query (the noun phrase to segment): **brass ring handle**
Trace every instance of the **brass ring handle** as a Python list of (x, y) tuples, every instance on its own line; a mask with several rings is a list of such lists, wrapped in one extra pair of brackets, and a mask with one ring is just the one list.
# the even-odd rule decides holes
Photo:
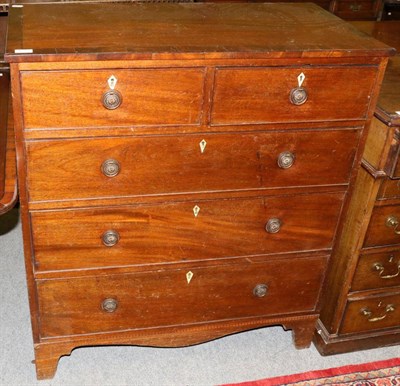
[(265, 226), (265, 230), (269, 233), (271, 233), (271, 234), (279, 232), (282, 225), (282, 221), (280, 219), (276, 218), (273, 218), (269, 219)]
[(109, 159), (107, 160), (106, 160), (102, 163), (101, 168), (102, 173), (107, 177), (114, 177), (119, 174), (121, 168), (119, 162), (113, 159)]
[(114, 246), (115, 245), (119, 242), (120, 236), (118, 232), (114, 230), (109, 230), (105, 232), (104, 232), (102, 236), (102, 241), (105, 246), (110, 247)]
[(114, 110), (118, 108), (121, 105), (122, 101), (122, 97), (121, 93), (115, 90), (110, 90), (103, 94), (102, 99), (102, 103), (105, 108), (109, 110)]
[(394, 228), (394, 233), (398, 235), (400, 235), (400, 230), (396, 229), (399, 227), (400, 223), (396, 216), (389, 216), (386, 220), (386, 226)]
[(287, 151), (280, 153), (278, 156), (277, 162), (279, 167), (283, 169), (287, 169), (291, 167), (294, 164), (295, 158), (294, 154), (289, 151)]
[(265, 284), (258, 284), (254, 287), (253, 291), (253, 295), (258, 298), (265, 297), (268, 291), (268, 286)]
[(289, 98), (291, 103), (295, 105), (300, 105), (304, 104), (307, 100), (308, 98), (308, 94), (306, 89), (301, 87), (296, 87), (296, 88), (291, 89)]
[(394, 312), (395, 310), (395, 306), (392, 304), (388, 304), (385, 309), (385, 313), (383, 315), (375, 317), (371, 317), (372, 315), (372, 313), (368, 307), (364, 308), (363, 308), (360, 310), (362, 315), (366, 317), (367, 317), (368, 322), (377, 322), (382, 320), (386, 318), (390, 312)]
[(115, 312), (118, 307), (118, 302), (116, 299), (110, 298), (108, 298), (102, 301), (101, 308), (106, 312), (111, 313)]
[(373, 264), (373, 269), (379, 272), (379, 277), (382, 279), (390, 279), (398, 277), (400, 274), (400, 261), (397, 267), (397, 273), (393, 274), (383, 275), (385, 268), (381, 263), (378, 262)]

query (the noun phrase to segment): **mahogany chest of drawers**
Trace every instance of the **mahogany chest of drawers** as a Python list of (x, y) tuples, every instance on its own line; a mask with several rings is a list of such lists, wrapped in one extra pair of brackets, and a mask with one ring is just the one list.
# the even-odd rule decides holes
[(360, 161), (366, 131), (373, 112), (390, 49), (312, 4), (146, 4), (136, 6), (120, 4), (22, 5), (11, 9), (7, 54), (11, 69), (25, 257), (38, 378), (53, 377), (59, 358), (78, 346), (116, 344), (183, 346), (258, 327), (278, 324), (293, 330), (295, 344), (299, 349), (310, 344), (318, 315), (322, 287), (330, 254)]
[[(355, 184), (355, 193), (349, 208), (348, 216), (344, 223), (347, 230), (338, 241), (332, 260), (332, 269), (328, 278), (328, 284), (331, 289), (324, 302), (318, 327), (319, 333), (316, 337), (316, 344), (321, 353), (328, 354), (371, 348), (400, 343), (400, 195), (400, 169), (399, 165), (400, 139), (400, 55), (390, 59), (383, 83), (375, 114), (367, 140), (363, 161), (363, 167)], [(398, 33), (393, 35), (393, 42), (399, 50)], [(396, 24), (388, 25), (394, 33)], [(397, 31), (400, 32), (400, 23), (397, 23)], [(376, 32), (381, 28), (376, 25)], [(383, 25), (383, 32), (387, 28)]]

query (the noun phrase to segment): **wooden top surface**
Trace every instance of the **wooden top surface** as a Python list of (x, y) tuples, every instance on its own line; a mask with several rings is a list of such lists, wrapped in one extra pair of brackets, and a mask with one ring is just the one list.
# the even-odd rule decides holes
[[(9, 62), (114, 59), (143, 59), (258, 58), (347, 56), (354, 57), (367, 55), (386, 56), (393, 53), (387, 46), (358, 31), (357, 29), (314, 4), (270, 3), (151, 3), (144, 4), (97, 3), (61, 3), (57, 4), (28, 4), (10, 7), (6, 58)], [(32, 53), (25, 53), (17, 50), (31, 50)]]
[(386, 44), (392, 47), (396, 48), (398, 55), (400, 52), (400, 20), (391, 20), (389, 21), (382, 21), (378, 22), (374, 21), (355, 21), (351, 22), (356, 28), (363, 32), (368, 34)]
[(375, 114), (382, 120), (388, 124), (400, 127), (400, 20), (395, 20), (391, 21), (383, 21), (379, 22), (367, 21), (362, 21), (352, 22), (352, 24), (362, 31), (397, 49), (397, 55), (390, 59), (387, 67), (381, 89)]

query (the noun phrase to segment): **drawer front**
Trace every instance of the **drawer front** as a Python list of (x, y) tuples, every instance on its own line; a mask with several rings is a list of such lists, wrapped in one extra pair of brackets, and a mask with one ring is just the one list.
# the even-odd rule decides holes
[[(327, 131), (279, 132), (252, 134), (230, 134), (142, 137), (108, 138), (96, 139), (31, 142), (27, 143), (29, 195), (31, 201), (53, 200), (163, 194), (175, 193), (259, 189), (279, 187), (314, 185), (347, 184), (352, 166), (360, 132), (356, 130), (328, 130)], [(101, 166), (109, 160), (118, 166), (119, 170), (118, 174), (110, 176), (104, 173)]]
[(381, 288), (396, 286), (400, 286), (400, 251), (393, 251), (389, 252), (366, 254), (361, 255), (356, 270), (351, 289), (353, 291), (357, 291), (370, 289)]
[(377, 11), (376, 10), (376, 1), (372, 0), (365, 1), (353, 0), (345, 0), (339, 1), (337, 3), (336, 9), (334, 13), (338, 16), (344, 19), (352, 20), (363, 19), (375, 19)]
[(396, 205), (383, 206), (375, 207), (372, 214), (364, 242), (364, 247), (381, 246), (400, 243), (400, 206)]
[(400, 180), (395, 180), (387, 178), (382, 182), (378, 195), (378, 199), (381, 199), (396, 198), (400, 197)]
[(398, 328), (400, 325), (400, 294), (396, 294), (394, 295), (380, 296), (367, 298), (359, 300), (350, 300), (347, 305), (340, 333), (356, 333), (360, 332), (394, 327)]
[(179, 270), (163, 270), (141, 273), (53, 280), (38, 280), (37, 289), (39, 303), (41, 337), (48, 337), (81, 334), (188, 324), (265, 315), (289, 314), (299, 312), (314, 311), (325, 267), (325, 258), (275, 259), (267, 263), (254, 263), (244, 262), (240, 264), (203, 268), (192, 267)]
[[(192, 69), (148, 69), (120, 70), (116, 69), (84, 71), (21, 72), (22, 101), (25, 129), (46, 128), (95, 127), (154, 125), (188, 125), (199, 124), (203, 99), (203, 93), (205, 70), (201, 68)], [(108, 81), (112, 75), (117, 79), (114, 90), (119, 92), (122, 99), (120, 106), (112, 110), (103, 107), (103, 95), (111, 90)]]
[[(240, 68), (218, 69), (215, 76), (215, 90), (211, 120), (214, 125), (237, 124), (250, 124), (276, 122), (322, 121), (352, 119), (365, 119), (369, 104), (369, 100), (377, 71), (376, 67), (368, 66), (355, 67), (330, 67), (268, 68)], [(306, 90), (308, 97), (304, 104), (298, 105), (291, 103), (290, 98), (291, 91), (299, 86), (298, 77), (302, 73), (306, 76), (301, 86)]]
[[(144, 205), (103, 209), (32, 212), (33, 240), (36, 266), (38, 270), (70, 269), (141, 264), (149, 264), (265, 254), (326, 249), (331, 247), (343, 199), (343, 193), (324, 194), (195, 201), (154, 205)], [(110, 236), (113, 246), (107, 241)]]
[(400, 177), (400, 160), (399, 156), (400, 152), (400, 142), (396, 135), (394, 139), (392, 141), (390, 151), (388, 155), (388, 158), (387, 163), (385, 166), (385, 171), (387, 175), (391, 178), (395, 179), (399, 179)]

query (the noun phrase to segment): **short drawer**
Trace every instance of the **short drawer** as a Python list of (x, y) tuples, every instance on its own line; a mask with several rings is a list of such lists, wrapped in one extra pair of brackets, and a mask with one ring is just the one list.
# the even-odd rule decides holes
[(376, 0), (339, 0), (336, 5), (335, 14), (340, 17), (347, 20), (368, 19), (376, 19), (377, 15)]
[[(87, 127), (115, 127), (149, 125), (188, 125), (199, 124), (202, 109), (205, 72), (204, 68), (182, 68), (180, 69), (141, 69), (123, 70), (119, 69), (76, 71), (36, 71), (21, 72), (22, 102), (25, 129)], [(111, 102), (116, 103), (115, 95), (105, 94), (111, 91), (120, 93), (121, 101), (120, 106), (116, 108)], [(107, 99), (112, 109), (104, 107), (103, 98)], [(112, 77), (116, 79), (111, 88), (108, 81)]]
[(391, 178), (395, 179), (399, 179), (400, 177), (400, 140), (399, 136), (400, 134), (397, 132), (394, 139), (392, 141), (391, 146), (386, 165), (385, 166), (385, 171), (387, 175)]
[(376, 206), (373, 211), (364, 241), (364, 247), (368, 247), (381, 246), (395, 244), (400, 244), (400, 205), (383, 205), (381, 206)]
[(378, 195), (377, 199), (385, 199), (396, 198), (400, 197), (400, 180), (396, 180), (388, 178), (386, 178), (381, 184)]
[[(377, 67), (367, 66), (341, 67), (327, 67), (267, 68), (238, 68), (218, 69), (215, 76), (215, 88), (211, 120), (213, 125), (244, 124), (252, 124), (274, 122), (294, 122), (340, 120), (353, 119), (365, 119), (367, 112), (370, 98), (377, 71)], [(298, 101), (302, 102), (301, 96), (307, 94), (307, 100), (303, 103), (298, 105), (291, 103), (291, 95), (300, 84), (303, 91), (297, 92)], [(302, 75), (306, 76), (301, 84), (297, 78)]]
[(65, 335), (88, 334), (92, 333), (198, 323), (221, 320), (314, 311), (319, 293), (325, 268), (326, 258), (310, 258), (273, 260), (267, 263), (246, 263), (198, 268), (194, 266), (183, 269), (168, 269), (151, 272), (52, 280), (38, 280), (37, 285), (41, 337), (47, 338)]
[(396, 286), (400, 286), (400, 251), (392, 251), (390, 252), (370, 253), (361, 255), (357, 266), (355, 275), (352, 283), (351, 290), (356, 291)]
[(247, 190), (297, 186), (347, 184), (361, 130), (343, 130), (270, 132), (257, 134), (228, 134), (140, 137), (106, 138), (74, 140), (35, 141), (27, 143), (29, 199), (33, 201), (127, 196), (236, 190)]
[(390, 294), (392, 295), (370, 297), (357, 300), (349, 300), (347, 304), (343, 321), (340, 331), (341, 334), (352, 333), (357, 333), (365, 331), (376, 330), (387, 328), (398, 328), (400, 324), (400, 294)]
[(170, 262), (199, 260), (314, 250), (330, 249), (343, 200), (343, 193), (327, 193), (292, 196), (282, 196), (178, 202), (154, 205), (141, 205), (103, 209), (56, 211), (40, 211), (31, 213), (35, 262), (37, 270), (55, 270), (165, 263)]

